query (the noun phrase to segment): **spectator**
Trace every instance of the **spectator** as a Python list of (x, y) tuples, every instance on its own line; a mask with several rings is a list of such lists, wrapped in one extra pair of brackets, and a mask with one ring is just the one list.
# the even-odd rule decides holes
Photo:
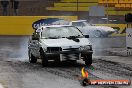
[(3, 15), (6, 16), (7, 16), (7, 8), (9, 4), (9, 1), (7, 0), (2, 0), (1, 3), (1, 4), (3, 8)]
[(19, 1), (17, 0), (11, 0), (12, 4), (13, 11), (13, 15), (18, 15), (18, 11)]

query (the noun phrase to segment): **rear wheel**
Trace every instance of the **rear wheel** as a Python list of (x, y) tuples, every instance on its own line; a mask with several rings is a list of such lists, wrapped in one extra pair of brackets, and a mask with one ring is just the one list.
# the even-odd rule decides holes
[(37, 58), (30, 53), (30, 50), (29, 52), (29, 62), (32, 63), (36, 63), (37, 62)]
[(85, 59), (85, 63), (88, 67), (89, 66), (92, 64), (92, 54), (88, 55), (86, 55), (84, 61)]

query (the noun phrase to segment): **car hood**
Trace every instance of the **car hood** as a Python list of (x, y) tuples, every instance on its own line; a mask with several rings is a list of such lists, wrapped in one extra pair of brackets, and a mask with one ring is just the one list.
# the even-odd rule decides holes
[(62, 38), (58, 39), (41, 39), (42, 46), (51, 47), (61, 47), (74, 46), (72, 47), (80, 46), (91, 45), (90, 41), (86, 38), (78, 38), (80, 42), (75, 42), (74, 40), (65, 38)]
[(114, 32), (115, 30), (113, 28), (106, 26), (95, 26), (96, 28), (97, 29), (110, 32)]
[[(98, 30), (108, 32), (115, 32), (115, 30), (113, 28), (105, 26), (86, 26), (81, 28), (82, 29), (93, 31), (91, 30), (95, 31), (93, 30)], [(79, 29), (80, 29), (80, 28), (79, 28)]]

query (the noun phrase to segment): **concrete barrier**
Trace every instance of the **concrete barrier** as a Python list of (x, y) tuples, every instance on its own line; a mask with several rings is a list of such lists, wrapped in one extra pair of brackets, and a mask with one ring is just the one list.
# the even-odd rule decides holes
[[(62, 18), (70, 21), (72, 20), (76, 20), (79, 18), (76, 16), (0, 16), (0, 35), (31, 35), (33, 31), (32, 26), (32, 24), (33, 22), (43, 18)], [(114, 28), (118, 30), (118, 33), (114, 33), (110, 36), (125, 36), (126, 34), (126, 30), (127, 24), (97, 24), (95, 25), (100, 25), (109, 26)]]
[(31, 35), (33, 31), (32, 27), (32, 23), (35, 21), (40, 20), (38, 19), (49, 18), (62, 18), (68, 20), (77, 20), (77, 16), (0, 16), (0, 35)]

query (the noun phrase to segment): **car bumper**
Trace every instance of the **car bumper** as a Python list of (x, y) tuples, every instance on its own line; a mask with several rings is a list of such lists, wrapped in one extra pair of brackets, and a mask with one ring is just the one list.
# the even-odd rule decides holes
[(52, 52), (48, 53), (50, 52), (46, 52), (45, 55), (47, 57), (54, 56), (62, 54), (77, 54), (88, 55), (93, 54), (93, 51), (91, 50), (87, 51), (64, 51)]
[(112, 35), (110, 34), (115, 33), (115, 31), (104, 31), (106, 32), (101, 32), (105, 35)]

